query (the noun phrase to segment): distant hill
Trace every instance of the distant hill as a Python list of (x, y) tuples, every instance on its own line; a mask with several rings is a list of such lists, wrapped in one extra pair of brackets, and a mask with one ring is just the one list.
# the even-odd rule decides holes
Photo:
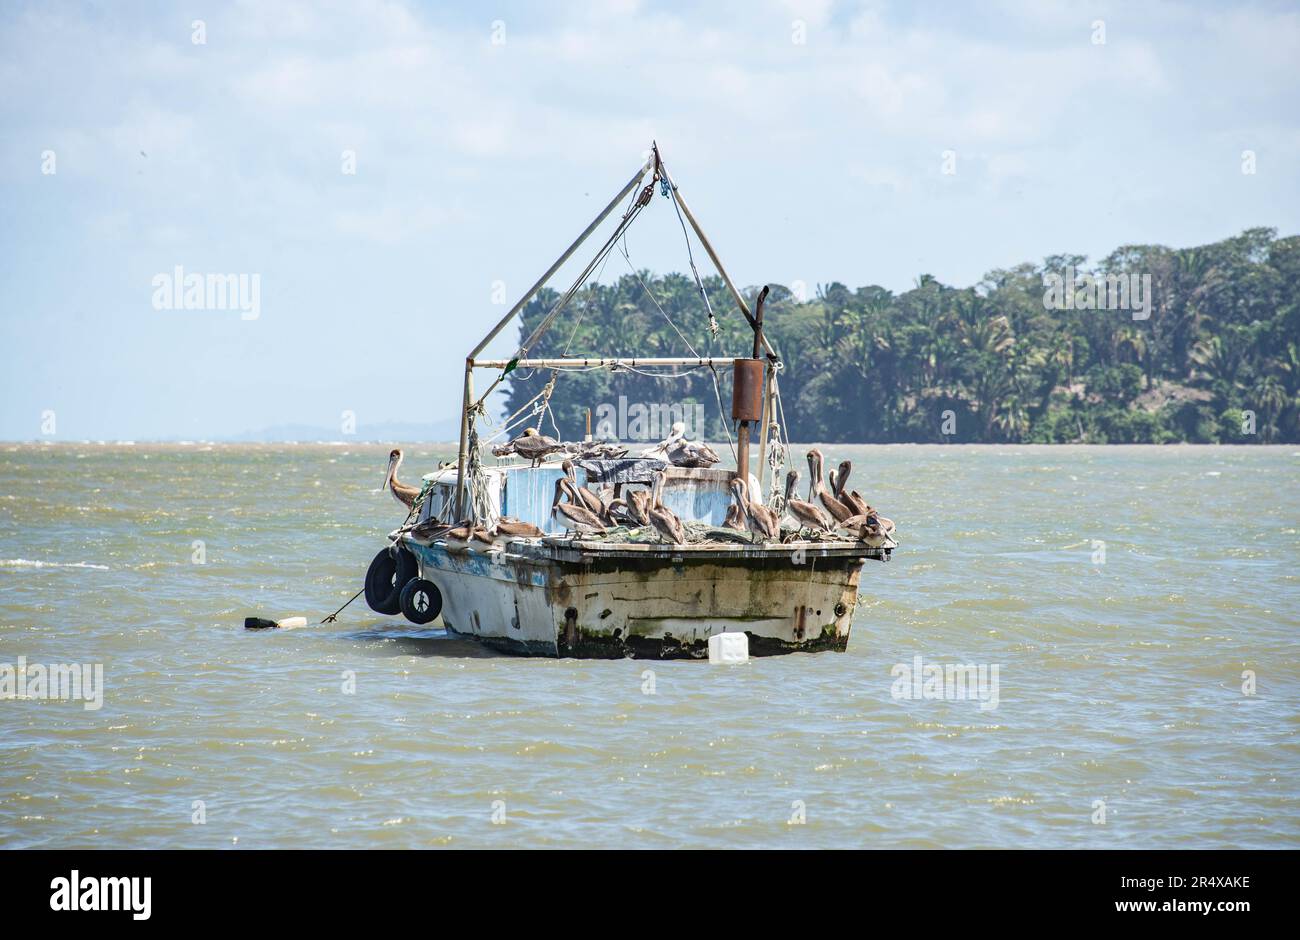
[[(1156, 245), (1125, 245), (1091, 265), (1084, 256), (1063, 254), (990, 272), (974, 287), (953, 288), (923, 273), (913, 289), (897, 294), (878, 286), (821, 285), (812, 295), (775, 286), (766, 305), (765, 333), (783, 360), (781, 418), (792, 441), (858, 442), (1199, 443), (1300, 443), (1300, 236), (1279, 237), (1274, 229), (1256, 228), (1213, 244), (1177, 249)], [(576, 295), (571, 308), (529, 353), (534, 356), (747, 355), (753, 335), (716, 278), (705, 280), (720, 332), (711, 337), (709, 314), (692, 277), (641, 272), (610, 284), (589, 284)], [(666, 377), (644, 370), (568, 374), (557, 384), (549, 403), (563, 437), (580, 437), (588, 410), (633, 417), (631, 410), (693, 404), (708, 425), (691, 435), (717, 441), (725, 437), (717, 400), (730, 401), (730, 374), (696, 367)], [(519, 410), (541, 391), (551, 374), (519, 370), (508, 376), (504, 412)], [(559, 298), (548, 289), (529, 302), (520, 320), (521, 341), (540, 325)]]

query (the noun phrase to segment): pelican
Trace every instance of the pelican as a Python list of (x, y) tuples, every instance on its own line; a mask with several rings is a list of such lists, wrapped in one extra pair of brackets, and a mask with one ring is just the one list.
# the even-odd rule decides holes
[(453, 528), (448, 529), (445, 533), (445, 540), (449, 543), (461, 543), (461, 547), (473, 540), (477, 539), (481, 536), (485, 539), (490, 541), (484, 528), (470, 521), (466, 521)]
[(469, 540), (472, 545), (480, 546), (483, 549), (491, 549), (496, 547), (496, 539), (493, 533), (487, 527), (480, 525), (475, 525), (472, 528)]
[(401, 464), (404, 456), (401, 449), (393, 449), (390, 453), (386, 474), (383, 485), (389, 489), (396, 500), (403, 504), (409, 510), (413, 505), (420, 492), (420, 488), (401, 483), (396, 477), (397, 471)]
[(669, 450), (684, 436), (685, 428), (684, 422), (673, 423), (669, 436), (658, 444), (641, 451), (640, 456), (646, 458), (655, 458), (667, 461)]
[(799, 499), (794, 496), (800, 475), (797, 470), (792, 470), (787, 474), (785, 496), (786, 508), (801, 527), (830, 532), (834, 527), (834, 522), (828, 513), (816, 504)]
[(507, 445), (494, 449), (493, 453), (500, 457), (512, 452), (531, 461), (533, 467), (538, 466), (545, 457), (557, 451), (564, 449), (564, 445), (552, 438), (541, 434), (535, 428), (526, 428), (521, 436), (513, 440)]
[(445, 536), (452, 527), (436, 519), (430, 519), (413, 527), (410, 535), (429, 541), (434, 541)]
[(879, 516), (874, 510), (864, 514), (855, 515), (837, 524), (837, 531), (847, 532), (862, 541), (878, 540), (884, 536), (892, 535), (895, 530), (895, 524), (890, 520)]
[(649, 511), (650, 507), (650, 493), (645, 490), (632, 490), (628, 492), (627, 501), (628, 514), (638, 525), (644, 527), (650, 525)]
[(684, 423), (678, 422), (673, 425), (673, 431), (676, 437), (668, 446), (666, 451), (667, 459), (676, 466), (707, 468), (719, 462), (720, 458), (715, 451), (702, 441), (690, 442), (684, 438)]
[[(555, 494), (552, 506), (552, 516), (569, 531), (584, 529), (603, 531), (606, 527), (602, 518), (583, 505), (575, 492), (571, 490), (572, 485), (566, 476), (556, 480)], [(563, 496), (568, 496), (570, 503), (561, 502)]]
[(517, 538), (538, 538), (545, 534), (541, 529), (532, 524), (509, 517), (502, 517), (497, 524), (494, 531), (498, 537)]
[(853, 515), (867, 515), (874, 511), (857, 491), (848, 491), (848, 482), (852, 468), (850, 460), (844, 460), (839, 464), (838, 472), (832, 471), (828, 474), (831, 482), (831, 490), (834, 496), (847, 506)]
[(747, 522), (750, 531), (760, 536), (763, 541), (779, 540), (780, 536), (779, 524), (775, 513), (764, 505), (755, 503), (749, 498), (747, 482), (738, 477), (734, 477), (729, 485), (733, 496)]
[(843, 501), (844, 495), (852, 469), (852, 463), (848, 460), (842, 460), (838, 466), (838, 472), (833, 475), (828, 475), (832, 483), (832, 494)]
[(666, 508), (662, 502), (662, 491), (664, 483), (664, 477), (662, 473), (655, 479), (653, 495), (648, 515), (650, 523), (657, 531), (663, 541), (675, 544), (686, 544), (686, 536), (684, 528), (676, 515)]
[(826, 487), (822, 477), (823, 456), (819, 450), (813, 448), (808, 453), (807, 458), (810, 469), (810, 484), (809, 501), (819, 500), (828, 513), (838, 522), (848, 519), (853, 513), (851, 509), (838, 499)]
[(607, 516), (607, 508), (602, 500), (593, 492), (578, 483), (575, 466), (571, 460), (565, 459), (561, 465), (562, 469), (570, 483), (573, 491), (577, 494), (577, 502), (599, 516)]

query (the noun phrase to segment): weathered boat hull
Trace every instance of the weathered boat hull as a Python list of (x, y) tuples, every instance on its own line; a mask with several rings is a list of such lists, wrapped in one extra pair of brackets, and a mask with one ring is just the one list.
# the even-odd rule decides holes
[(494, 551), (449, 548), (445, 543), (424, 544), (406, 538), (405, 543), (419, 561), (421, 576), (437, 585), (443, 596), (443, 621), (449, 632), (476, 639), (493, 648), (525, 655), (590, 658), (707, 658), (708, 637), (719, 632), (746, 632), (752, 655), (846, 650), (863, 562), (869, 559), (888, 560), (890, 550), (838, 543), (807, 543), (767, 547), (626, 545), (619, 547), (574, 541), (514, 542)]

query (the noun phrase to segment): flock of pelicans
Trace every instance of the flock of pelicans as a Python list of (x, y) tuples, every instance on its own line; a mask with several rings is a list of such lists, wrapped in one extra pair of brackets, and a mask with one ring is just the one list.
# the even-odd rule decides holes
[[(781, 513), (751, 498), (749, 482), (737, 476), (728, 484), (732, 498), (723, 527), (738, 532), (748, 532), (762, 542), (797, 540), (809, 535), (871, 541), (893, 534), (894, 522), (879, 515), (857, 491), (846, 491), (852, 465), (846, 460), (830, 473), (831, 487), (823, 481), (823, 455), (815, 448), (808, 453), (811, 483), (806, 501), (795, 496), (801, 474), (795, 469), (787, 473), (783, 507)], [(657, 475), (651, 490), (630, 490), (625, 498), (605, 498), (578, 484), (572, 462), (567, 460), (561, 465), (566, 475), (557, 480), (551, 516), (572, 533), (599, 533), (618, 526), (652, 527), (664, 543), (685, 544), (688, 540), (683, 522), (663, 504), (664, 473)]]
[[(765, 543), (798, 540), (810, 537), (878, 542), (894, 533), (894, 523), (878, 514), (856, 490), (848, 490), (851, 463), (845, 460), (829, 473), (830, 487), (823, 481), (823, 455), (815, 448), (808, 452), (810, 484), (806, 500), (796, 497), (800, 473), (793, 469), (786, 476), (783, 507), (779, 512), (751, 498), (749, 482), (737, 476), (728, 484), (732, 498), (723, 527)], [(689, 535), (681, 520), (663, 504), (664, 472), (658, 473), (651, 489), (628, 490), (624, 497), (614, 497), (614, 488), (606, 487), (602, 495), (578, 483), (575, 465), (567, 456), (561, 464), (564, 474), (556, 482), (550, 516), (570, 534), (603, 534), (614, 528), (651, 528), (664, 543), (687, 544)], [(431, 520), (412, 529), (415, 536), (491, 546), (511, 538), (539, 538), (546, 534), (533, 524), (503, 516), (493, 528), (469, 523), (451, 525)], [(704, 443), (685, 441), (680, 422), (665, 441), (643, 452), (641, 456), (667, 460), (676, 466), (710, 466), (720, 458)], [(548, 457), (581, 445), (564, 445), (531, 430), (494, 453), (513, 453), (532, 461), (535, 468)], [(402, 460), (401, 449), (391, 451), (385, 483), (397, 500), (411, 509), (420, 489), (400, 482), (395, 475)]]
[[(599, 458), (612, 459), (626, 457), (628, 449), (618, 445), (600, 442), (565, 443), (543, 435), (533, 428), (527, 428), (522, 435), (507, 444), (493, 448), (492, 453), (499, 457), (517, 455), (530, 460), (534, 468), (547, 458), (559, 453), (580, 459)], [(706, 468), (718, 463), (721, 457), (704, 442), (685, 440), (685, 424), (679, 421), (673, 424), (669, 436), (658, 444), (641, 452), (640, 457), (665, 460), (675, 466)]]

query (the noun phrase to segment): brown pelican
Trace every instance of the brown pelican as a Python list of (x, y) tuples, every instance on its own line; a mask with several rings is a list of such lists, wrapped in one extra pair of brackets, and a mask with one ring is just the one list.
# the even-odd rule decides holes
[(799, 524), (801, 528), (809, 528), (829, 532), (834, 528), (834, 522), (828, 513), (816, 504), (799, 499), (794, 496), (800, 475), (797, 470), (791, 470), (787, 475), (785, 495), (785, 504), (791, 515)]
[(503, 447), (495, 448), (493, 453), (501, 457), (512, 452), (532, 462), (532, 466), (537, 467), (544, 458), (553, 453), (564, 449), (564, 445), (552, 438), (541, 434), (534, 428), (526, 428), (523, 434)]
[(676, 515), (666, 508), (662, 502), (662, 491), (664, 483), (664, 477), (661, 472), (655, 480), (651, 504), (648, 515), (650, 523), (656, 530), (663, 541), (675, 544), (686, 544), (686, 536), (684, 528)]
[(720, 458), (715, 451), (702, 441), (691, 442), (684, 438), (684, 423), (678, 422), (673, 425), (673, 431), (676, 436), (668, 446), (666, 452), (668, 460), (675, 466), (707, 468), (719, 462)]
[(532, 524), (509, 517), (502, 517), (497, 524), (493, 533), (499, 537), (516, 538), (538, 538), (545, 534), (541, 529)]
[(409, 509), (413, 506), (415, 499), (419, 496), (420, 488), (401, 483), (396, 475), (404, 456), (401, 449), (393, 449), (390, 453), (384, 484), (398, 501)]
[(627, 499), (628, 514), (638, 525), (644, 527), (650, 525), (649, 511), (650, 507), (650, 493), (646, 490), (630, 490)]
[(431, 519), (417, 525), (411, 529), (411, 535), (429, 541), (434, 541), (445, 536), (452, 527), (436, 519)]
[(561, 467), (578, 498), (575, 502), (580, 501), (580, 504), (599, 516), (607, 516), (607, 509), (601, 498), (584, 486), (579, 485), (574, 464), (571, 460), (566, 459), (562, 463)]
[(467, 543), (472, 540), (481, 540), (490, 542), (490, 537), (483, 526), (467, 521), (447, 530), (445, 534), (446, 541), (450, 543)]
[(844, 491), (847, 487), (848, 480), (853, 466), (849, 460), (842, 460), (838, 466), (838, 472), (827, 474), (831, 483), (832, 494), (843, 501), (844, 496)]
[(754, 502), (749, 498), (747, 482), (735, 476), (729, 484), (733, 498), (740, 507), (750, 531), (758, 535), (765, 541), (779, 540), (780, 536), (779, 524), (775, 512), (763, 505)]
[(838, 471), (831, 471), (828, 475), (831, 482), (831, 490), (834, 496), (848, 507), (853, 515), (867, 515), (874, 511), (857, 491), (848, 491), (848, 482), (852, 467), (851, 461), (845, 460), (839, 464)]
[[(603, 518), (581, 504), (580, 500), (567, 477), (561, 477), (556, 481), (555, 494), (552, 506), (552, 516), (570, 532), (582, 529), (603, 531), (606, 527)], [(566, 495), (569, 499), (569, 503), (561, 502)]]
[(492, 532), (487, 528), (481, 525), (477, 525), (472, 528), (469, 540), (471, 544), (477, 546), (481, 549), (491, 549), (496, 547), (496, 540)]
[(890, 535), (895, 531), (895, 526), (892, 521), (879, 516), (876, 512), (872, 511), (865, 514), (855, 515), (837, 524), (837, 531), (849, 533), (859, 540), (864, 541), (878, 540), (885, 536)]
[(851, 509), (838, 499), (826, 487), (822, 477), (823, 456), (819, 450), (813, 448), (808, 453), (807, 458), (810, 469), (810, 491), (809, 502), (820, 500), (821, 504), (837, 522), (847, 519), (853, 514)]

